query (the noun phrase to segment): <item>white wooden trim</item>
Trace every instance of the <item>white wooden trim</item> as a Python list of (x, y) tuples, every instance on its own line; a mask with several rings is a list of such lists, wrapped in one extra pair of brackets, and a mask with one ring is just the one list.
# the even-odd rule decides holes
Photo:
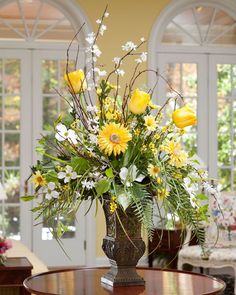
[[(26, 77), (31, 78), (30, 71), (30, 63), (27, 62), (29, 57), (25, 50), (10, 50), (6, 51), (1, 49), (0, 52), (0, 58), (13, 58), (21, 60), (20, 61), (21, 89), (20, 94), (21, 101), (20, 114), (20, 130), (12, 133), (17, 133), (21, 134), (21, 130), (24, 130), (24, 134), (20, 138), (20, 196), (24, 195), (24, 181), (29, 177), (30, 173), (30, 166), (32, 162), (32, 155), (31, 144), (32, 140), (31, 133), (32, 123), (30, 125), (32, 112), (31, 111), (31, 92), (30, 94), (31, 85), (23, 82)], [(19, 202), (20, 208), (20, 222), (21, 238), (24, 244), (31, 248), (32, 234), (32, 215), (30, 211), (31, 207), (31, 202)], [(14, 204), (7, 204), (9, 207), (18, 205), (18, 203)], [(11, 167), (12, 170), (16, 169), (18, 171), (19, 167)]]

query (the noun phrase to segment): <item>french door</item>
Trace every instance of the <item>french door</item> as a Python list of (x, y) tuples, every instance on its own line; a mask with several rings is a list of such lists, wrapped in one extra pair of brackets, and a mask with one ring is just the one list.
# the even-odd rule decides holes
[[(221, 190), (236, 190), (236, 148), (236, 136), (235, 132), (236, 122), (236, 55), (198, 54), (170, 54), (160, 53), (158, 56), (158, 65), (159, 71), (171, 85), (174, 89), (180, 92), (184, 97), (185, 102), (189, 104), (197, 113), (198, 123), (196, 127), (189, 127), (184, 143), (188, 150), (196, 152), (203, 161), (209, 172), (209, 176), (214, 179), (218, 179)], [(163, 102), (166, 98), (171, 89), (164, 80), (160, 79), (156, 92), (157, 100)]]
[[(47, 132), (47, 128), (60, 113), (66, 114), (69, 110), (64, 100), (57, 94), (55, 89), (61, 91), (63, 84), (66, 64), (65, 57), (65, 50), (60, 51), (40, 50), (25, 50), (0, 50), (0, 99), (1, 107), (0, 122), (1, 170), (2, 182), (7, 193), (7, 199), (1, 202), (1, 212), (2, 230), (6, 235), (16, 239), (20, 239), (29, 247), (49, 266), (81, 265), (85, 265), (85, 243), (86, 239), (85, 230), (85, 208), (82, 207), (76, 218), (78, 224), (74, 219), (64, 218), (62, 221), (71, 229), (62, 239), (63, 247), (69, 258), (65, 255), (60, 247), (52, 237), (49, 229), (45, 225), (43, 219), (36, 222), (30, 212), (32, 204), (19, 201), (27, 187), (29, 195), (32, 191), (31, 183), (26, 184), (25, 181), (30, 175), (30, 166), (35, 163), (38, 158), (35, 151), (40, 134)], [(81, 54), (79, 62), (82, 68), (84, 59)], [(33, 225), (41, 221), (39, 225), (35, 226)]]

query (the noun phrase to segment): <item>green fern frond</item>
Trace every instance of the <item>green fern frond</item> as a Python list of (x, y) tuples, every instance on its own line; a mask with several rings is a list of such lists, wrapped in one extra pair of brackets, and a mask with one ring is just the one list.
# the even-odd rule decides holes
[(138, 219), (142, 224), (144, 228), (147, 232), (148, 237), (151, 239), (153, 235), (154, 228), (152, 218), (153, 214), (152, 197), (148, 191), (143, 186), (136, 184), (134, 184), (130, 189), (130, 190), (132, 201), (131, 205), (134, 209), (134, 211)]

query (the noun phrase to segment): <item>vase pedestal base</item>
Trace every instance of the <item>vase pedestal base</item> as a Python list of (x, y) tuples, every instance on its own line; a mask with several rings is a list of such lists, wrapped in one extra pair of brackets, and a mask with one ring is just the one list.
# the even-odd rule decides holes
[(127, 267), (123, 266), (123, 267), (116, 268), (118, 267), (111, 267), (111, 269), (106, 274), (101, 277), (101, 282), (110, 286), (124, 286), (145, 285), (145, 282), (143, 278), (138, 275), (136, 271), (136, 267)]

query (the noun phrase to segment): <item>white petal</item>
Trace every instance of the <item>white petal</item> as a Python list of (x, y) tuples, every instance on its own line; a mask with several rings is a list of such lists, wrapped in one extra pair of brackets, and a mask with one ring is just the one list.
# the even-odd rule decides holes
[(73, 172), (71, 176), (71, 179), (76, 179), (78, 175), (77, 174), (76, 172)]
[(127, 177), (128, 173), (128, 169), (126, 167), (122, 167), (120, 171), (119, 175), (121, 179), (121, 180), (125, 181)]
[(64, 141), (66, 138), (62, 136), (58, 133), (57, 134), (56, 132), (55, 137), (58, 141)]
[(135, 177), (135, 181), (139, 182), (143, 182), (142, 181), (145, 177), (145, 175), (140, 174), (136, 179)]
[(48, 187), (50, 190), (54, 190), (55, 186), (55, 183), (54, 182), (50, 182), (48, 183)]
[(59, 172), (58, 174), (58, 178), (61, 179), (65, 178), (66, 174), (65, 172)]
[(71, 173), (73, 170), (73, 168), (71, 166), (67, 165), (66, 167), (66, 171), (67, 173)]
[(53, 198), (58, 198), (59, 194), (57, 191), (53, 191), (51, 194)]
[(136, 179), (138, 172), (137, 174), (137, 169), (136, 165), (134, 165), (131, 167), (131, 171), (129, 172), (131, 172), (131, 176), (133, 181)]
[(70, 181), (70, 177), (65, 177), (64, 182), (64, 183), (68, 183)]
[(47, 200), (51, 200), (52, 197), (51, 194), (46, 194), (45, 197)]

